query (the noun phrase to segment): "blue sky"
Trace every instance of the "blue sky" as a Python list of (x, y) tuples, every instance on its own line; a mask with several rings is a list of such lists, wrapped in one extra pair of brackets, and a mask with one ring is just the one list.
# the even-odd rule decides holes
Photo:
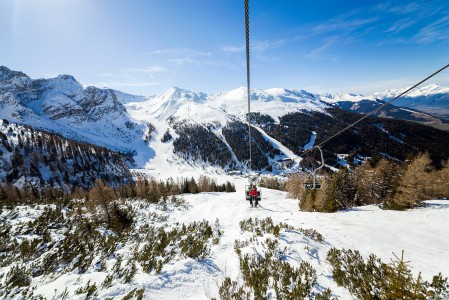
[[(33, 78), (50, 77), (60, 74), (72, 74), (83, 84), (112, 88), (135, 94), (150, 95), (163, 92), (172, 86), (209, 93), (226, 91), (246, 84), (245, 69), (243, 0), (16, 0), (0, 0), (0, 64), (26, 73)], [(449, 5), (447, 1), (370, 1), (250, 0), (252, 75), (252, 87), (264, 89), (275, 87), (307, 90), (311, 92), (347, 92), (367, 94), (391, 88), (400, 88), (410, 85), (441, 67), (449, 63)], [(449, 85), (449, 72), (445, 71), (430, 82)]]

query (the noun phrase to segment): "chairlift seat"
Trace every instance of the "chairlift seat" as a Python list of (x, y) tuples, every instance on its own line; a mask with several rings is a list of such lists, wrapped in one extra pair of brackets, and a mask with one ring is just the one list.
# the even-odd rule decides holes
[[(245, 188), (245, 193), (246, 199), (248, 202), (251, 198), (251, 195), (250, 197), (249, 193), (251, 189), (251, 186), (250, 185), (246, 185)], [(255, 197), (257, 201), (261, 201), (261, 189), (260, 187), (256, 187), (256, 188), (258, 192), (258, 196), (256, 197)]]
[(309, 189), (311, 190), (315, 189), (319, 189), (321, 188), (321, 184), (319, 183), (304, 183), (303, 186), (305, 189)]

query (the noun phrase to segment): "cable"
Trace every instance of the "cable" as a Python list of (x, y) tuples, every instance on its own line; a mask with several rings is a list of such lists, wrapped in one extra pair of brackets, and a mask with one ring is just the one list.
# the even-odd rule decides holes
[(319, 147), (326, 143), (332, 139), (346, 131), (362, 121), (375, 113), (394, 101), (406, 94), (415, 88), (436, 75), (444, 70), (449, 67), (449, 64), (448, 64), (435, 72), (408, 89), (401, 93), (382, 105), (368, 113), (358, 120), (336, 133), (330, 137), (321, 142), (310, 149), (303, 152), (299, 157), (301, 157), (313, 150), (314, 148)]
[(246, 63), (247, 67), (246, 71), (247, 79), (247, 92), (248, 110), (248, 114), (247, 118), (248, 122), (249, 144), (249, 166), (251, 171), (252, 169), (252, 162), (251, 129), (251, 123), (250, 96), (250, 46), (249, 23), (249, 0), (245, 0), (245, 18), (246, 40)]

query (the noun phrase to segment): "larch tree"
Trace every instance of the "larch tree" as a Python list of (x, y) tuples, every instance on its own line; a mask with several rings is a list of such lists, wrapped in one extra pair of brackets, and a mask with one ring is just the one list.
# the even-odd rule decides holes
[(433, 197), (432, 188), (432, 176), (428, 173), (432, 171), (430, 156), (426, 153), (418, 156), (408, 164), (402, 177), (395, 195), (394, 201), (404, 207), (411, 208), (415, 207), (420, 201), (427, 200), (428, 197)]
[(101, 213), (106, 220), (108, 224), (111, 224), (111, 219), (110, 206), (114, 199), (115, 199), (115, 195), (113, 191), (109, 186), (105, 185), (101, 179), (96, 179), (93, 187), (89, 192), (89, 199), (91, 202), (91, 204), (96, 210), (99, 209)]

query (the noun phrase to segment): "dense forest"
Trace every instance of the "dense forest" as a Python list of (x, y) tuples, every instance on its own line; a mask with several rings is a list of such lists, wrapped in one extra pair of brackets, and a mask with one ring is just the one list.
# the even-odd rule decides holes
[[(353, 157), (357, 154), (370, 157), (384, 157), (403, 161), (418, 153), (427, 151), (436, 166), (441, 166), (441, 161), (449, 159), (449, 132), (444, 131), (412, 122), (376, 117), (369, 117), (352, 128), (326, 143), (323, 148), (326, 163), (332, 165), (336, 163), (336, 154), (341, 153), (349, 154)], [(288, 114), (279, 118), (279, 124), (272, 122), (263, 122), (259, 124), (269, 135), (282, 143), (295, 153), (299, 154), (303, 151), (303, 147), (309, 142), (313, 132), (316, 132), (316, 145), (362, 117), (358, 114), (350, 113), (337, 108), (328, 108), (327, 114), (316, 112), (307, 113), (299, 112)]]
[(174, 148), (174, 153), (189, 161), (198, 160), (211, 163), (213, 165), (218, 165), (222, 167), (232, 167), (233, 163), (232, 156), (224, 142), (212, 132), (209, 128), (196, 124), (179, 124), (175, 126), (175, 130), (179, 137), (173, 142)]
[[(240, 122), (230, 122), (222, 130), (223, 135), (237, 157), (241, 162), (249, 160), (248, 137), (248, 126)], [(259, 170), (269, 168), (269, 164), (267, 156), (274, 149), (254, 127), (251, 128), (252, 144), (252, 169)]]
[(67, 190), (72, 190), (74, 186), (86, 188), (91, 187), (97, 178), (101, 179), (112, 186), (125, 183), (131, 179), (131, 175), (124, 159), (132, 159), (129, 154), (128, 156), (114, 152), (106, 148), (66, 139), (54, 133), (46, 132), (15, 124), (3, 120), (0, 126), (0, 183), (12, 183), (22, 186), (27, 186), (36, 188), (51, 187)]

